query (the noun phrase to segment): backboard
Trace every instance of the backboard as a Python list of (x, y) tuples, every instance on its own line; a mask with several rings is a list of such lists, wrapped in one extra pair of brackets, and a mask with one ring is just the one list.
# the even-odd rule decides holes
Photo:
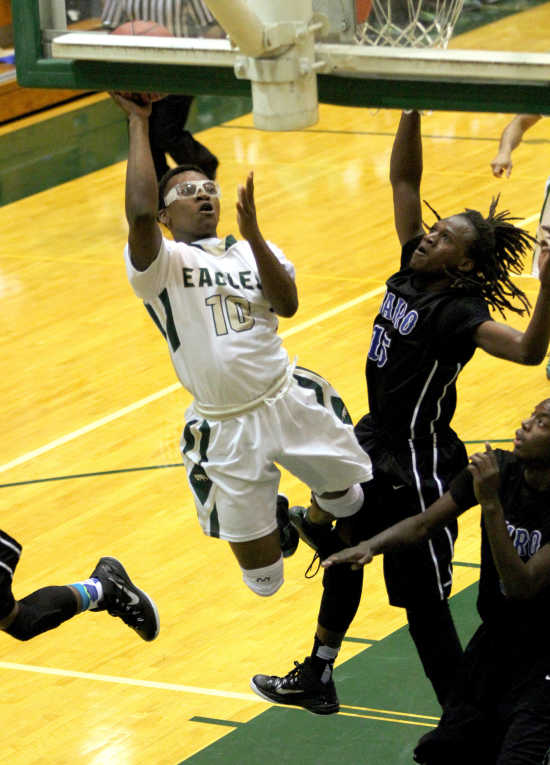
[[(345, 105), (393, 108), (550, 114), (550, 57), (546, 32), (550, 26), (550, 4), (532, 0), (466, 0), (447, 49), (369, 47), (355, 44), (356, 0), (314, 0), (312, 20), (307, 29), (315, 27), (312, 60), (303, 64), (303, 56), (292, 67), (310, 66), (320, 102)], [(241, 96), (250, 94), (250, 80), (261, 70), (273, 69), (277, 54), (243, 60), (242, 51), (229, 41), (182, 38), (119, 38), (118, 44), (96, 25), (82, 23), (95, 18), (85, 13), (87, 7), (97, 10), (96, 0), (20, 0), (13, 4), (17, 75), (20, 85), (34, 87), (103, 90), (112, 89)], [(297, 6), (287, 0), (272, 4), (264, 0), (247, 0), (252, 11), (258, 4), (272, 9), (271, 29), (275, 28), (277, 9)], [(78, 20), (74, 23), (75, 8), (83, 9)], [(284, 41), (284, 22), (277, 29)], [(430, 0), (424, 0), (426, 13), (430, 13)], [(287, 66), (289, 82), (296, 73)], [(214, 12), (215, 2), (206, 0)], [(399, 4), (412, 0), (391, 0)]]

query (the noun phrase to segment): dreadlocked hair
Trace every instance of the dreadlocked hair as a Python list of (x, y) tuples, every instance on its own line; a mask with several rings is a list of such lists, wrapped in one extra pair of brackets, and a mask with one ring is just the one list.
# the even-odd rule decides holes
[[(503, 315), (506, 309), (522, 315), (530, 310), (530, 302), (525, 293), (514, 284), (510, 274), (520, 274), (523, 270), (525, 256), (536, 239), (522, 229), (511, 223), (519, 218), (511, 217), (508, 210), (495, 213), (500, 195), (492, 199), (487, 218), (483, 217), (478, 211), (467, 208), (461, 216), (467, 218), (476, 231), (478, 237), (469, 246), (467, 254), (474, 261), (474, 269), (468, 273), (448, 271), (453, 280), (451, 287), (474, 292), (486, 300), (489, 305)], [(440, 215), (426, 202), (427, 206), (440, 221)], [(522, 307), (514, 305), (512, 301), (519, 301)]]

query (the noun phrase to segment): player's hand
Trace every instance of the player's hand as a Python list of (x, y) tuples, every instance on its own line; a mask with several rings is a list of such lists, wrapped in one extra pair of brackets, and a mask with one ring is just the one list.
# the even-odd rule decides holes
[(246, 180), (245, 185), (238, 185), (238, 197), (236, 206), (237, 212), (237, 220), (240, 232), (244, 239), (250, 241), (260, 236), (259, 225), (258, 227), (254, 196), (254, 179), (253, 172), (250, 172)]
[(491, 162), (491, 166), (494, 177), (502, 177), (504, 173), (506, 178), (510, 177), (513, 165), (510, 154), (505, 152), (499, 152), (495, 158)]
[(110, 92), (109, 94), (118, 106), (129, 116), (133, 115), (145, 118), (147, 118), (151, 115), (152, 107), (152, 101), (148, 94), (142, 93), (118, 92)]
[(543, 288), (550, 291), (550, 226), (540, 225), (537, 234), (537, 238), (540, 248), (538, 260), (539, 279)]
[(357, 569), (371, 562), (373, 558), (372, 551), (370, 545), (369, 540), (365, 540), (357, 545), (352, 547), (347, 548), (331, 555), (320, 563), (325, 569), (335, 564), (348, 563), (353, 563), (352, 568)]
[(498, 497), (498, 491), (500, 484), (500, 473), (496, 457), (489, 443), (485, 443), (485, 452), (473, 454), (470, 458), (470, 463), (467, 468), (473, 474), (473, 482), (475, 495), (478, 501), (482, 506), (484, 502), (490, 502)]

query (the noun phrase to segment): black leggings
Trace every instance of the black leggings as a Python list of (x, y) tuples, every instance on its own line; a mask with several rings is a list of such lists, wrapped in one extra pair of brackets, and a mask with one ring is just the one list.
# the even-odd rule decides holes
[[(410, 634), (415, 644), (426, 675), (430, 681), (440, 703), (444, 701), (452, 685), (463, 652), (450, 611), (447, 600), (443, 600), (406, 608)], [(319, 624), (325, 629), (345, 635), (354, 618), (361, 599), (363, 579), (363, 569), (353, 570), (349, 564), (339, 564), (325, 570), (323, 578), (323, 592), (318, 619)]]
[(426, 675), (433, 687), (439, 703), (443, 705), (453, 685), (458, 667), (463, 655), (463, 650), (459, 640), (447, 600), (442, 600), (438, 602), (411, 607), (406, 609), (410, 633), (415, 645)]
[(17, 615), (12, 623), (5, 631), (13, 637), (22, 641), (28, 640), (42, 633), (55, 628), (65, 621), (76, 615), (78, 607), (76, 595), (68, 586), (50, 586), (39, 589), (18, 602), (19, 609)]

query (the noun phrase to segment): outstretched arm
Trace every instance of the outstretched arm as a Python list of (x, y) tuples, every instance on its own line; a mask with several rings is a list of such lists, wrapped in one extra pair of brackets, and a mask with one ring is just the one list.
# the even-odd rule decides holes
[(264, 294), (278, 316), (289, 317), (294, 315), (298, 307), (297, 291), (295, 282), (271, 250), (262, 235), (257, 220), (254, 198), (254, 191), (253, 172), (248, 175), (245, 186), (240, 185), (238, 189), (237, 214), (238, 223), (241, 234), (250, 244), (257, 264), (261, 283)]
[(526, 365), (536, 365), (542, 362), (547, 352), (550, 336), (550, 228), (543, 226), (545, 235), (541, 242), (541, 250), (539, 258), (539, 271), (540, 287), (538, 297), (528, 325), (524, 332), (519, 331), (504, 324), (492, 321), (483, 322), (476, 330), (474, 337), (476, 344), (491, 355)]
[(157, 257), (163, 235), (156, 221), (158, 206), (158, 189), (156, 175), (151, 152), (149, 137), (149, 119), (151, 112), (151, 103), (146, 99), (140, 103), (117, 93), (111, 93), (112, 98), (128, 116), (129, 136), (129, 148), (126, 178), (126, 215), (129, 226), (129, 244), (132, 263), (137, 270), (145, 271)]
[(419, 543), (430, 536), (435, 531), (460, 515), (464, 510), (459, 508), (448, 491), (424, 512), (407, 518), (369, 539), (332, 555), (321, 563), (325, 568), (337, 563), (353, 563), (356, 567), (370, 562), (374, 556), (402, 547)]
[(416, 111), (408, 113), (402, 113), (392, 150), (390, 165), (390, 179), (393, 191), (394, 211), (394, 222), (401, 246), (414, 237), (424, 233), (422, 222), (420, 188), (423, 167), (422, 158), (421, 121), (420, 114)]
[(510, 176), (512, 169), (511, 153), (520, 143), (523, 137), (524, 133), (541, 119), (541, 115), (525, 114), (520, 114), (515, 116), (509, 124), (504, 129), (500, 138), (499, 150), (496, 156), (491, 162), (491, 166), (494, 176), (501, 177), (505, 174), (506, 178)]
[(498, 492), (500, 481), (499, 468), (493, 451), (487, 442), (486, 452), (471, 455), (469, 468), (474, 478), (474, 490), (481, 507), (484, 522), (494, 562), (507, 597), (518, 599), (531, 599), (543, 588), (550, 584), (550, 545), (546, 544), (526, 562), (520, 558), (514, 546), (506, 525), (503, 511)]

